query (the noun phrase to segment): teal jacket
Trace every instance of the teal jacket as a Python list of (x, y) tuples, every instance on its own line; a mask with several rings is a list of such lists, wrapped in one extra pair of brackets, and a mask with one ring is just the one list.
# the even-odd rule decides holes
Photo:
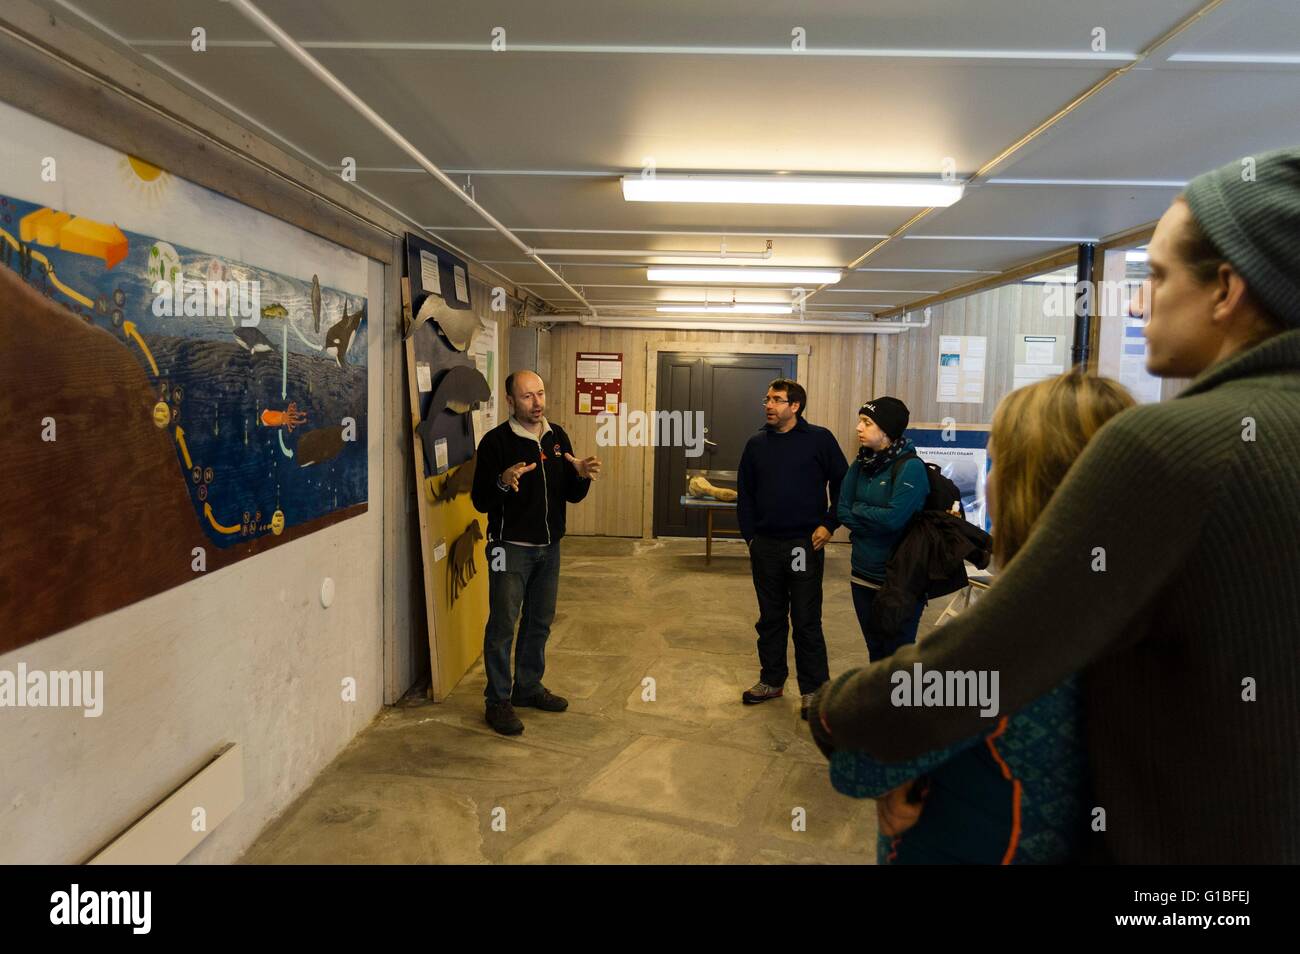
[[(912, 458), (900, 466), (895, 480), (891, 463), (869, 474), (864, 474), (861, 461), (857, 460), (850, 466), (842, 482), (838, 498), (837, 515), (840, 523), (849, 529), (852, 546), (851, 565), (855, 574), (876, 581), (884, 581), (886, 564), (912, 517), (922, 509), (929, 492), (929, 479), (924, 463), (918, 458)], [(914, 443), (904, 437), (898, 456), (914, 451)]]

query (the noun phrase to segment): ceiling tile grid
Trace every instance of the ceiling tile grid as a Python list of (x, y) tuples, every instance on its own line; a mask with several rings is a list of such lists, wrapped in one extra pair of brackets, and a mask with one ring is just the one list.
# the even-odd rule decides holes
[[(767, 301), (789, 295), (789, 288), (655, 283), (647, 279), (647, 264), (692, 261), (647, 253), (772, 252), (746, 266), (857, 267), (809, 302), (818, 315), (861, 316), (928, 297), (1084, 242), (1101, 240), (1156, 220), (1189, 177), (1235, 157), (1300, 141), (1300, 5), (1293, 0), (1105, 0), (1048, 2), (932, 0), (821, 0), (796, 7), (773, 0), (723, 0), (617, 5), (598, 0), (540, 4), (518, 0), (255, 1), (255, 5), (599, 309), (651, 309), (664, 302)], [(530, 259), (229, 3), (198, 1), (38, 0), (54, 14), (103, 37), (173, 84), (185, 87), (307, 160), (333, 170), (354, 159), (359, 187), (562, 310), (582, 304), (548, 270)], [(624, 201), (619, 179), (650, 166), (657, 173), (937, 177), (945, 170), (961, 182), (986, 169), (955, 205), (931, 212), (889, 241), (920, 208)], [(989, 162), (1054, 115), (1056, 121), (989, 169)], [(1141, 61), (1137, 55), (1179, 25), (1186, 27)], [(206, 30), (207, 51), (190, 50), (191, 30)], [(1099, 83), (1103, 86), (1061, 116), (1055, 114)]]

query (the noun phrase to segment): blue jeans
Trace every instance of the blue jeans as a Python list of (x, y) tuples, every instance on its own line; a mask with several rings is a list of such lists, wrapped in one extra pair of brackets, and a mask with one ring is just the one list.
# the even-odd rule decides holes
[(873, 662), (887, 657), (902, 646), (915, 642), (926, 601), (919, 601), (914, 614), (903, 627), (899, 633), (893, 636), (887, 636), (876, 631), (871, 625), (871, 608), (878, 590), (869, 587), (850, 583), (856, 613), (867, 647), (869, 660)]
[[(484, 663), (487, 676), (485, 699), (489, 702), (509, 701), (512, 694), (510, 659), (511, 643), (515, 642), (514, 694), (521, 699), (539, 692), (545, 667), (545, 648), (556, 609), (560, 566), (560, 545), (558, 541), (547, 546), (529, 547), (490, 540), (485, 551), (489, 569), (489, 615), (484, 638)], [(519, 629), (517, 642), (515, 638), (516, 622)]]

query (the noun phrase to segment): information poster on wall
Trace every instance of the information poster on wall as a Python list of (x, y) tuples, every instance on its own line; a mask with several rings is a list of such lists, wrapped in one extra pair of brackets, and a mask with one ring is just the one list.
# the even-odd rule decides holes
[(589, 415), (606, 413), (618, 415), (622, 390), (622, 353), (600, 353), (578, 352), (576, 358), (575, 413)]
[(918, 456), (924, 461), (938, 465), (944, 475), (955, 483), (962, 496), (963, 510), (968, 522), (987, 530), (991, 529), (986, 499), (987, 478), (989, 467), (987, 447), (989, 433), (987, 428), (978, 426), (944, 426), (940, 424), (921, 424), (907, 428), (905, 435), (915, 443)]
[(1026, 334), (1017, 336), (1014, 369), (1013, 390), (1063, 373), (1065, 362), (1064, 354), (1065, 340), (1063, 336), (1055, 335), (1037, 335)]
[(1161, 379), (1149, 373), (1146, 368), (1147, 346), (1143, 331), (1144, 323), (1142, 318), (1124, 317), (1123, 322), (1123, 336), (1121, 347), (1119, 377), (1120, 381), (1138, 401), (1143, 403), (1158, 402), (1161, 397)]
[(967, 403), (982, 404), (984, 399), (985, 367), (987, 338), (983, 336), (957, 336), (945, 335), (940, 337), (940, 352), (938, 358), (937, 389), (937, 401), (951, 403)]
[(475, 443), (476, 447), (481, 436), (498, 424), (498, 399), (496, 381), (498, 366), (498, 327), (495, 320), (479, 318), (481, 329), (475, 336), (469, 352), (475, 363), (477, 370), (482, 374), (491, 390), (491, 397), (473, 411), (473, 420)]

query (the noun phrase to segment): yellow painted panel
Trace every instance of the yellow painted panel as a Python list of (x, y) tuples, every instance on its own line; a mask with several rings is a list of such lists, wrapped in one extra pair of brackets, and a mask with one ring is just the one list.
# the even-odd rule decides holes
[[(485, 540), (479, 540), (474, 547), (475, 574), (452, 603), (450, 562), (452, 545), (473, 520), (477, 520), (481, 531), (486, 535), (486, 516), (475, 510), (468, 491), (445, 502), (433, 502), (426, 497), (429, 538), (425, 552), (432, 554), (439, 538), (446, 540), (447, 557), (433, 563), (430, 570), (435, 615), (434, 642), (431, 651), (436, 652), (438, 660), (435, 698), (444, 698), (482, 653), (484, 632), (488, 611), (488, 571)], [(450, 476), (451, 471), (435, 479), (436, 488)]]

